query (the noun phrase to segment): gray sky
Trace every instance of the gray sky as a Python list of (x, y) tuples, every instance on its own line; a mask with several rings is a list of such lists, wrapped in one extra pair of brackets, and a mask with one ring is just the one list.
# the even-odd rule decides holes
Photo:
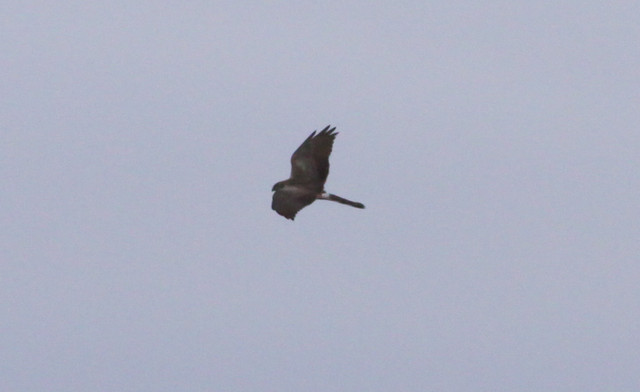
[[(250, 6), (235, 2), (7, 2), (0, 12), (0, 172), (3, 186), (0, 195), (0, 382), (6, 391), (629, 391), (640, 386), (640, 11), (638, 1), (552, 1), (257, 2)], [(293, 223), (270, 210), (272, 184), (288, 177), (290, 155), (310, 132), (329, 124), (339, 127), (326, 190), (366, 204), (365, 211), (321, 200), (300, 212)]]

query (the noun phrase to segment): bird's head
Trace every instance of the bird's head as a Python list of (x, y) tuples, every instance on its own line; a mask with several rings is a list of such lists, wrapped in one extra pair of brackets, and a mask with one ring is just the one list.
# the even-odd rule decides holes
[(276, 191), (283, 188), (285, 185), (285, 181), (281, 181), (273, 185), (272, 191)]

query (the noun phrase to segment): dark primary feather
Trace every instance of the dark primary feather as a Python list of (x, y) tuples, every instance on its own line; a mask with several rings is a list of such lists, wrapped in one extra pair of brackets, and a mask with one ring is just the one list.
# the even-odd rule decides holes
[(303, 142), (293, 154), (291, 158), (291, 182), (303, 184), (316, 183), (319, 187), (318, 191), (321, 191), (329, 172), (329, 155), (331, 154), (333, 143), (337, 134), (334, 129), (328, 126), (316, 135), (315, 131)]

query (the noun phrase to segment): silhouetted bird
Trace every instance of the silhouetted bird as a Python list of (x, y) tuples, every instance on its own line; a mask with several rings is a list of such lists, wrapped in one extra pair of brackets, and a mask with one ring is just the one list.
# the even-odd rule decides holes
[(291, 157), (291, 174), (289, 179), (276, 183), (272, 189), (273, 193), (272, 209), (286, 218), (293, 220), (299, 210), (319, 199), (329, 200), (359, 208), (365, 208), (362, 203), (354, 202), (326, 192), (323, 188), (329, 172), (329, 156), (332, 150), (333, 143), (337, 133), (334, 128), (328, 126), (316, 135), (316, 130), (301, 144)]

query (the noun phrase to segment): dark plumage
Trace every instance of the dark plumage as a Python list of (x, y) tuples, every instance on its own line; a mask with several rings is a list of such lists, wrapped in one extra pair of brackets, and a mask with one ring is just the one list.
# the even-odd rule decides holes
[(298, 211), (318, 199), (330, 200), (358, 208), (365, 208), (362, 203), (354, 202), (325, 192), (323, 188), (329, 172), (329, 157), (331, 153), (334, 140), (337, 134), (334, 129), (328, 126), (318, 133), (313, 132), (298, 148), (291, 157), (291, 174), (289, 179), (276, 183), (272, 189), (273, 193), (272, 209), (286, 218), (293, 220)]

